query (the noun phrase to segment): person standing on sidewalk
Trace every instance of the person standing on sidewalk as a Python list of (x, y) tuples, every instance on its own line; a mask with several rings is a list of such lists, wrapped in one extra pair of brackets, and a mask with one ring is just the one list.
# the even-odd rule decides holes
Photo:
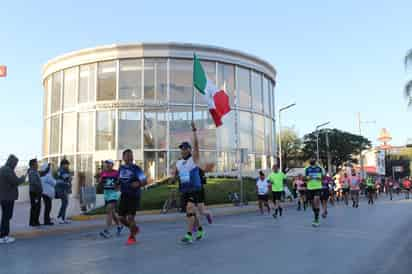
[(27, 173), (28, 175), (29, 187), (30, 205), (31, 203), (29, 225), (33, 227), (41, 226), (39, 220), (41, 209), (42, 189), (42, 185), (40, 177), (38, 170), (38, 163), (37, 159), (31, 159), (29, 162), (29, 168)]
[(272, 172), (269, 177), (268, 180), (271, 185), (271, 189), (273, 197), (273, 201), (275, 210), (274, 214), (272, 216), (276, 219), (279, 212), (279, 216), (283, 216), (282, 215), (283, 210), (281, 201), (284, 194), (284, 183), (287, 177), (286, 176), (282, 171), (280, 171), (278, 166), (277, 165), (273, 165)]
[(134, 163), (133, 152), (129, 149), (123, 150), (123, 158), (124, 164), (119, 167), (119, 179), (121, 195), (119, 205), (119, 210), (120, 222), (124, 225), (129, 228), (130, 234), (126, 243), (128, 245), (132, 245), (136, 243), (136, 236), (139, 232), (139, 228), (136, 224), (135, 218), (136, 212), (140, 203), (141, 192), (141, 188), (147, 184), (147, 179), (142, 169)]
[(51, 222), (50, 214), (52, 207), (52, 200), (54, 199), (55, 195), (55, 190), (56, 182), (52, 175), (52, 171), (51, 167), (49, 163), (45, 163), (41, 166), (40, 171), (40, 177), (43, 191), (42, 196), (44, 203), (45, 208), (44, 211), (44, 225), (50, 226), (55, 224)]
[(60, 164), (57, 174), (56, 187), (55, 189), (56, 193), (56, 197), (61, 200), (61, 205), (58, 216), (58, 222), (61, 224), (67, 224), (70, 222), (66, 218), (66, 213), (68, 205), (69, 199), (69, 194), (71, 194), (72, 182), (71, 184), (72, 179), (72, 175), (69, 169), (70, 163), (67, 159), (63, 159)]
[(2, 214), (1, 220), (0, 233), (0, 244), (6, 244), (14, 242), (15, 240), (14, 238), (9, 236), (10, 230), (10, 220), (12, 219), (14, 208), (14, 203), (18, 198), (18, 185), (22, 184), (26, 178), (26, 174), (18, 178), (15, 172), (15, 169), (18, 163), (18, 159), (15, 155), (10, 155), (7, 160), (5, 165), (0, 168), (0, 202)]

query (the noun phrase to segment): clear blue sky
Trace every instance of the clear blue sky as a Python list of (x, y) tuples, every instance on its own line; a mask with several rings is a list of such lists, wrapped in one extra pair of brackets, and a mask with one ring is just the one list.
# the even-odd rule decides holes
[(236, 49), (262, 57), (274, 65), (278, 71), (277, 106), (297, 102), (296, 108), (285, 114), (282, 124), (295, 127), (301, 135), (313, 130), (316, 124), (329, 120), (333, 122), (334, 127), (357, 133), (356, 114), (360, 110), (365, 120), (376, 120), (376, 125), (366, 125), (363, 132), (374, 142), (380, 128), (387, 127), (394, 137), (394, 144), (404, 144), (408, 136), (412, 137), (412, 129), (408, 123), (411, 113), (407, 110), (402, 92), (406, 76), (403, 66), (403, 56), (412, 45), (412, 1), (381, 1), (377, 0), (317, 1), (224, 1), (220, 0), (198, 1), (62, 1), (16, 1), (3, 1), (0, 7), (0, 64), (8, 64), (9, 74), (6, 79), (0, 79), (1, 104), (0, 159), (12, 151), (25, 159), (34, 156), (40, 157), (41, 146), (42, 104), (41, 66), (51, 58), (70, 51), (105, 44), (146, 41), (169, 41), (205, 43)]

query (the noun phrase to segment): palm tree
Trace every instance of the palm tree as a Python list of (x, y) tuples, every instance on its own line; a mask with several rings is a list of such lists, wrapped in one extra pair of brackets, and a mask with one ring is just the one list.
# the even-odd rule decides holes
[[(404, 95), (407, 101), (408, 105), (408, 106), (412, 107), (412, 80), (409, 80), (406, 84), (404, 88)], [(408, 69), (412, 62), (412, 49), (408, 51), (404, 59), (404, 62), (405, 70), (409, 70)]]

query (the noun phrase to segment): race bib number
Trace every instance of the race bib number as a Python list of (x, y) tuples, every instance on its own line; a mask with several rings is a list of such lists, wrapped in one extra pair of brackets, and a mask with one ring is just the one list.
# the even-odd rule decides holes
[(180, 181), (182, 184), (186, 184), (190, 182), (190, 173), (187, 171), (180, 171), (179, 174)]

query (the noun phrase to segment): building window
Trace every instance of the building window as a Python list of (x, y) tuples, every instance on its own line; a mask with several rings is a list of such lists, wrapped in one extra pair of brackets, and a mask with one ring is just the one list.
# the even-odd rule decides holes
[(44, 120), (43, 133), (43, 156), (45, 156), (49, 154), (50, 135), (50, 119), (46, 119)]
[(237, 70), (237, 75), (236, 77), (237, 83), (236, 87), (238, 92), (238, 98), (239, 106), (245, 108), (250, 109), (251, 107), (251, 99), (250, 78), (250, 70), (244, 68), (238, 67)]
[(265, 117), (265, 154), (267, 155), (271, 155), (272, 153), (272, 145), (271, 141), (272, 131), (271, 129), (272, 125), (272, 120), (268, 118)]
[(269, 92), (271, 93), (272, 105), (272, 117), (275, 118), (276, 118), (276, 114), (275, 101), (275, 93), (274, 86), (270, 80)]
[(192, 61), (186, 60), (181, 60), (172, 59), (170, 62), (170, 101), (174, 103), (179, 103), (192, 104), (193, 85), (192, 80), (193, 66)]
[(141, 111), (119, 111), (119, 124), (118, 128), (119, 132), (119, 150), (132, 149), (141, 149)]
[(92, 112), (85, 112), (83, 113), (79, 113), (78, 135), (78, 151), (81, 152), (90, 152), (94, 150), (93, 147), (93, 135), (94, 131), (93, 114)]
[(78, 182), (79, 189), (83, 186), (91, 186), (94, 184), (93, 167), (93, 155), (87, 154), (83, 154), (78, 156), (77, 157), (77, 168), (78, 176), (79, 184)]
[(239, 121), (240, 148), (244, 148), (248, 149), (248, 153), (251, 153), (253, 150), (253, 144), (252, 135), (253, 137), (252, 128), (252, 114), (248, 112), (246, 112), (240, 111), (239, 113), (240, 123)]
[(235, 70), (233, 65), (219, 63), (218, 66), (218, 87), (221, 89), (225, 90), (225, 91), (228, 95), (230, 99), (230, 106), (233, 107), (235, 102)]
[(52, 84), (51, 77), (48, 77), (44, 82), (44, 97), (43, 108), (43, 112), (44, 118), (50, 115), (50, 110), (51, 104), (50, 100), (51, 98), (51, 94)]
[(167, 149), (167, 138), (164, 137), (167, 136), (167, 114), (163, 112), (148, 112), (144, 111), (144, 149)]
[(264, 138), (265, 138), (264, 131), (265, 127), (264, 122), (264, 117), (261, 115), (254, 114), (254, 136), (255, 152), (258, 153), (263, 154), (265, 149)]
[(159, 152), (151, 151), (145, 151), (144, 154), (144, 173), (147, 175), (149, 183), (152, 183), (154, 180), (163, 178), (167, 176), (167, 153), (163, 151)]
[(142, 99), (142, 59), (131, 59), (129, 60), (120, 60), (119, 71), (119, 99), (131, 100), (138, 99)]
[(115, 111), (98, 111), (96, 119), (96, 150), (115, 150), (115, 122), (116, 124), (115, 115)]
[(194, 117), (196, 126), (198, 130), (198, 137), (199, 145), (200, 149), (209, 150), (216, 150), (217, 144), (216, 145), (217, 140), (216, 135), (216, 127), (212, 119), (209, 111), (207, 110), (204, 110), (200, 111), (196, 111)]
[(144, 99), (148, 101), (167, 101), (167, 61), (159, 59), (160, 60), (154, 59), (145, 59), (144, 64)]
[(76, 103), (77, 80), (77, 68), (72, 68), (64, 70), (64, 78), (63, 99), (63, 104), (64, 110), (69, 109), (74, 107)]
[(263, 113), (263, 105), (262, 86), (262, 76), (259, 72), (252, 71), (252, 97), (253, 109), (258, 112)]
[(62, 153), (65, 154), (72, 154), (75, 152), (76, 144), (76, 139), (77, 133), (76, 135), (77, 124), (76, 126), (77, 113), (73, 112), (71, 113), (66, 113), (63, 115), (62, 136)]
[(83, 103), (94, 102), (95, 100), (95, 91), (96, 83), (95, 85), (96, 69), (96, 64), (90, 64), (88, 65), (84, 65), (80, 66), (79, 93), (79, 103)]
[(58, 154), (60, 150), (59, 147), (60, 143), (59, 141), (59, 137), (60, 131), (59, 133), (60, 127), (60, 115), (56, 115), (51, 118), (51, 124), (50, 143), (50, 154)]
[(57, 72), (53, 74), (52, 79), (52, 91), (51, 98), (52, 96), (51, 105), (51, 113), (54, 113), (60, 111), (61, 97), (61, 89), (62, 81), (61, 72)]
[[(216, 73), (216, 64), (217, 63), (213, 62), (202, 61), (201, 63), (206, 73), (209, 80), (213, 82), (213, 83), (217, 88)], [(195, 93), (196, 95), (196, 103), (199, 104), (207, 105), (208, 103), (207, 97), (203, 95), (199, 92), (198, 93), (197, 88)]]
[(98, 64), (98, 86), (97, 101), (113, 100), (117, 99), (116, 98), (116, 61), (109, 61), (107, 62), (102, 62)]
[(191, 124), (191, 112), (187, 110), (175, 110), (170, 111), (169, 115), (170, 123), (170, 142), (169, 149), (178, 149), (178, 146), (184, 141), (191, 142), (192, 138)]
[(269, 92), (270, 94), (269, 86), (269, 82), (267, 78), (265, 76), (263, 79), (263, 96), (264, 108), (264, 112), (266, 115), (270, 115), (271, 113), (271, 98)]
[(237, 148), (236, 147), (236, 142), (235, 115), (235, 111), (233, 110), (227, 114), (222, 118), (223, 126), (220, 127), (216, 129), (217, 133), (217, 146), (218, 150), (223, 151), (232, 151)]

